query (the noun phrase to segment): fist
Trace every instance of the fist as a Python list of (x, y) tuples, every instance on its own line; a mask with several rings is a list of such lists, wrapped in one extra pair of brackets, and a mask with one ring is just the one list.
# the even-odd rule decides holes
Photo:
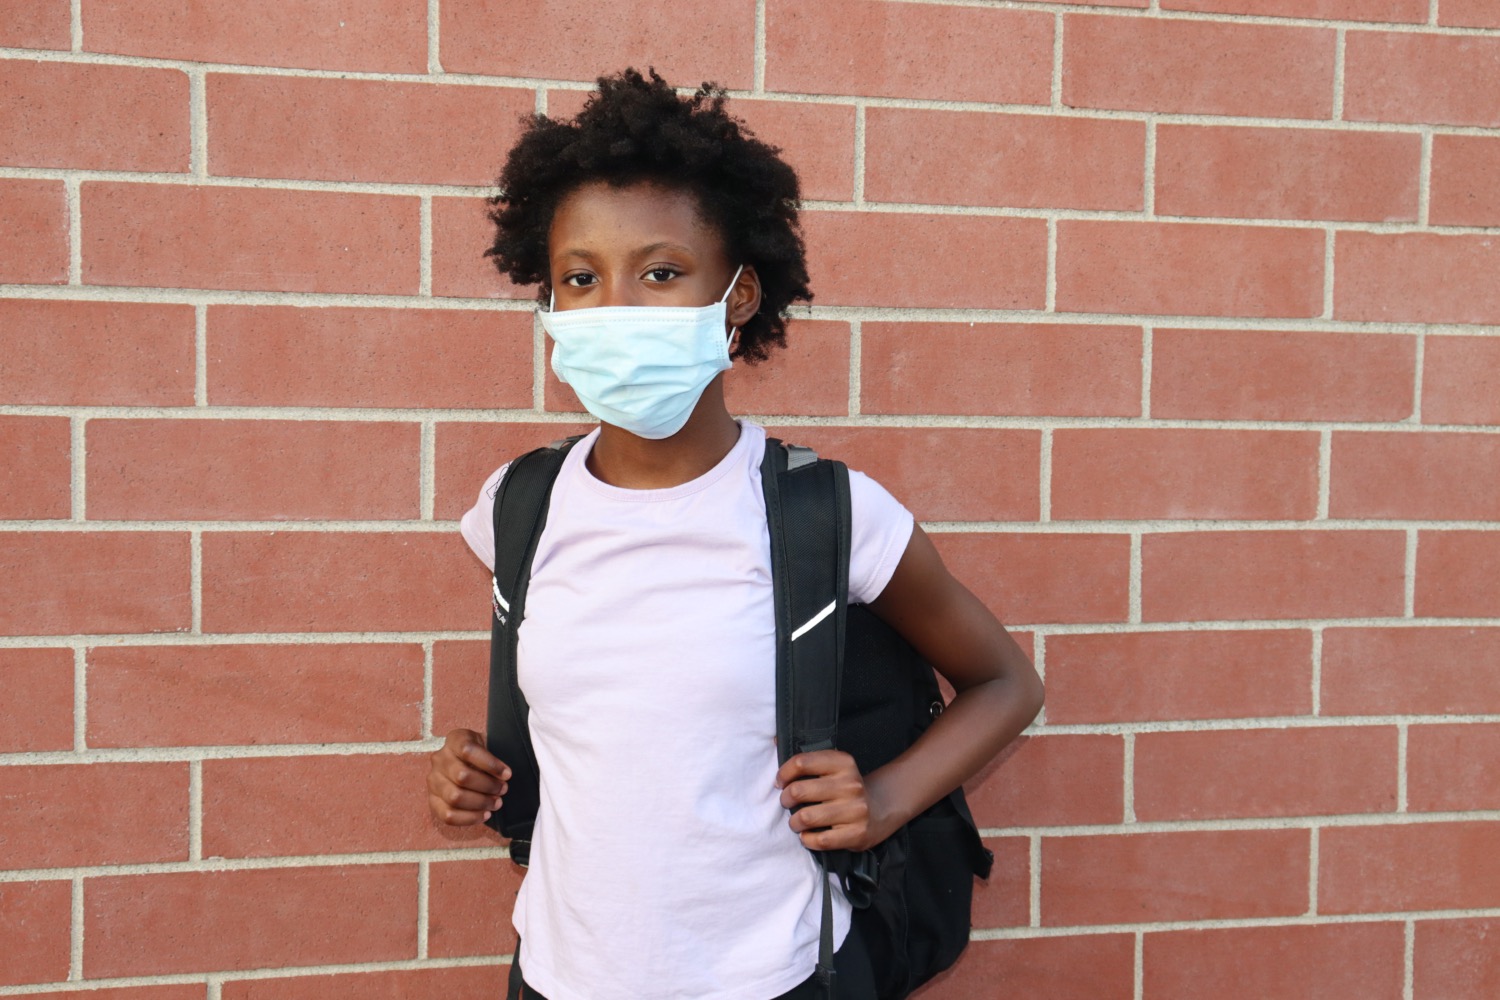
[(487, 750), (482, 735), (467, 729), (454, 729), (447, 734), (444, 745), (432, 753), (428, 782), (430, 812), (439, 823), (457, 826), (468, 826), (485, 821), (500, 807), (511, 773), (510, 768)]

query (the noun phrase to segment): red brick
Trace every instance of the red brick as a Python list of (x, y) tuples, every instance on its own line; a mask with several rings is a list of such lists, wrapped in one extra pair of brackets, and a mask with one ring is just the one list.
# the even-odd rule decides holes
[(1332, 437), (1329, 514), (1335, 518), (1380, 518), (1454, 520), (1500, 520), (1500, 437), (1488, 434), (1334, 431)]
[(1446, 336), (1430, 334), (1425, 338), (1422, 395), (1423, 421), (1429, 423), (1500, 425), (1500, 337)]
[(441, 520), (457, 520), (477, 503), (481, 490), (488, 477), (503, 465), (527, 451), (589, 429), (592, 425), (569, 423), (473, 423), (441, 422), (436, 425), (435, 452), (435, 517)]
[(1115, 427), (1111, 428), (1057, 428), (1052, 434), (1051, 519), (1310, 519), (1317, 511), (1319, 434), (1311, 430), (1294, 432), (1228, 429)]
[[(1152, 336), (1151, 415), (1158, 418), (1232, 420), (1339, 421), (1399, 421), (1413, 414), (1417, 338), (1408, 335), (1254, 330), (1156, 329)], [(1433, 338), (1428, 338), (1424, 365), (1431, 371)]]
[(514, 285), (497, 270), (493, 257), (483, 256), (495, 240), (495, 225), (488, 220), (486, 199), (467, 197), (434, 197), (431, 202), (432, 252), (432, 289), (434, 295), (447, 297), (535, 299), (535, 287)]
[(429, 814), (426, 780), (430, 769), (429, 753), (403, 754), (327, 755), (209, 760), (202, 762), (203, 854), (213, 857), (256, 857), (426, 850), (498, 846), (498, 835), (483, 825), (457, 828), (438, 825)]
[(1488, 235), (1446, 235), (1430, 233), (1386, 233), (1340, 232), (1335, 242), (1334, 314), (1338, 319), (1391, 322), (1500, 324), (1500, 286), (1492, 278), (1500, 269), (1500, 240)]
[(1500, 28), (1500, 8), (1496, 8), (1490, 0), (1441, 0), (1438, 10), (1438, 20), (1441, 25)]
[(1500, 920), (1492, 918), (1416, 920), (1413, 964), (1414, 996), (1417, 1000), (1486, 1000), (1500, 994)]
[(202, 186), (90, 182), (82, 184), (83, 280), (90, 284), (285, 291), (413, 294), (418, 290), (419, 206), (417, 198), (342, 192)]
[(212, 73), (207, 76), (208, 165), (213, 174), (240, 176), (348, 181), (467, 185), (488, 185), (494, 181), (501, 157), (519, 135), (522, 116), (532, 112), (536, 98), (530, 89), (307, 77)]
[(1124, 760), (1123, 738), (1115, 735), (1052, 734), (1020, 737), (965, 785), (968, 800), (979, 827), (1025, 827), (1120, 823), (1124, 820), (1123, 792)]
[(753, 365), (740, 360), (723, 376), (726, 405), (735, 413), (843, 416), (849, 412), (850, 327), (843, 322), (800, 319), (787, 324), (787, 347), (774, 353), (768, 361)]
[(0, 732), (0, 752), (7, 753), (73, 749), (73, 655), (70, 649), (10, 648), (0, 650), (0, 717), (8, 721)]
[(1144, 935), (1143, 966), (1145, 995), (1157, 1000), (1195, 1000), (1208, 995), (1220, 1000), (1260, 1000), (1271, 997), (1297, 997), (1301, 1000), (1401, 1000), (1403, 987), (1404, 929), (1400, 923), (1392, 922), (1186, 930)]
[(1320, 833), (1318, 885), (1319, 911), (1327, 914), (1480, 908), (1500, 906), (1500, 826), (1491, 821), (1463, 821), (1370, 826), (1326, 827)]
[(0, 370), (0, 394), (8, 403), (51, 405), (126, 405), (155, 406), (192, 405), (194, 396), (194, 309), (190, 305), (174, 304), (12, 299), (0, 301), (0, 328), (5, 329), (6, 363)]
[(1140, 210), (1144, 203), (1145, 124), (1137, 121), (871, 107), (866, 111), (865, 196), (874, 201), (936, 204)]
[(867, 322), (862, 325), (861, 412), (885, 414), (935, 413), (940, 414), (1016, 416), (1140, 416), (1142, 332), (1136, 327), (1056, 324), (891, 323)]
[(487, 573), (479, 566), (455, 530), (436, 532), (205, 533), (203, 540), (203, 623), (205, 630), (219, 632), (281, 632), (467, 630), (487, 627), (490, 614)]
[(1311, 317), (1323, 312), (1324, 234), (1319, 230), (1207, 224), (1065, 219), (1058, 222), (1057, 277), (1057, 309), (1067, 311), (1268, 317)]
[(985, 839), (985, 844), (994, 853), (994, 863), (989, 880), (975, 880), (971, 914), (973, 927), (990, 929), (1025, 926), (1029, 922), (1030, 904), (1030, 837), (999, 837)]
[(431, 735), (443, 737), (454, 728), (464, 728), (483, 733), (486, 729), (486, 701), (488, 689), (489, 640), (440, 640), (433, 645), (432, 718)]
[[(1500, 628), (1419, 626), (1384, 628), (1337, 627), (1325, 629), (1322, 654), (1320, 710), (1328, 715), (1455, 714), (1500, 714), (1500, 672), (1493, 668), (1500, 659)], [(1048, 713), (1051, 718), (1050, 672)]]
[(917, 1000), (974, 1000), (981, 997), (1044, 997), (1048, 1000), (1129, 1000), (1133, 997), (1134, 937), (1126, 933), (971, 941), (953, 968), (913, 995)]
[(951, 572), (980, 598), (1004, 623), (1063, 623), (1124, 621), (1128, 613), (1129, 567), (1129, 539), (1126, 535), (1045, 533), (937, 533), (931, 538)]
[(1397, 734), (1394, 726), (1374, 727), (1339, 727), (1143, 733), (1136, 737), (1134, 790), (1136, 818), (1144, 821), (1394, 812), (1397, 802)]
[(37, 284), (62, 284), (68, 280), (69, 255), (68, 244), (68, 219), (64, 187), (62, 181), (0, 178), (0, 283)]
[(1409, 806), (1414, 811), (1463, 811), (1500, 809), (1500, 724), (1449, 724), (1445, 725), (1414, 725), (1408, 730), (1407, 765)]
[[(52, 635), (181, 631), (190, 627), (190, 553), (187, 532), (35, 532), (0, 534), (0, 579), (6, 580), (6, 600), (0, 603), (0, 633), (11, 635)], [(36, 573), (36, 567), (47, 567), (46, 573)]]
[(87, 424), (87, 510), (91, 519), (198, 520), (397, 519), (419, 517), (419, 469), (420, 427), (415, 423), (345, 421), (102, 419)]
[(440, 60), (444, 71), (591, 81), (599, 75), (627, 65), (656, 68), (673, 87), (695, 87), (706, 79), (731, 88), (748, 89), (753, 82), (755, 0), (640, 0), (602, 5), (581, 0), (515, 0), (499, 6), (482, 0), (447, 0), (440, 9)]
[(9, 114), (0, 126), (0, 163), (13, 166), (132, 171), (186, 171), (189, 167), (189, 82), (187, 74), (177, 69), (13, 59), (0, 61), (0, 91), (7, 93)]
[(227, 305), (208, 307), (207, 400), (216, 405), (441, 408), (530, 408), (532, 401), (532, 321), (529, 313), (505, 311)]
[(20, 869), (187, 860), (189, 831), (189, 778), (187, 762), (19, 765), (0, 768), (0, 828), (6, 829), (5, 867)]
[(71, 19), (69, 6), (50, 0), (7, 0), (4, 6), (5, 16), (0, 22), (0, 46), (8, 47), (65, 50), (71, 47)]
[(1500, 145), (1500, 138), (1434, 134), (1429, 214), (1434, 225), (1500, 226)]
[(1403, 609), (1405, 542), (1403, 531), (1293, 530), (1166, 532), (1145, 534), (1142, 543), (1142, 616), (1147, 621), (1331, 618), (1401, 615)]
[(1371, 21), (1405, 23), (1421, 23), (1427, 20), (1430, 0), (1162, 0), (1162, 9), (1203, 12), (1318, 19)]
[(517, 936), (508, 917), (525, 871), (506, 858), (434, 862), (429, 865), (428, 928), (429, 956), (436, 958), (505, 954), (515, 951)]
[(1069, 106), (1168, 112), (1290, 118), (1328, 118), (1332, 113), (1336, 32), (1327, 29), (1185, 19), (1168, 19), (1071, 14), (1064, 17), (1063, 103)]
[(205, 1000), (207, 988), (206, 983), (189, 983), (178, 985), (157, 985), (138, 987), (96, 988), (30, 993), (26, 996), (42, 1000)]
[(1046, 716), (1052, 724), (1101, 723), (1304, 715), (1311, 714), (1312, 633), (1303, 630), (1259, 629), (1050, 635), (1046, 640)]
[(1043, 838), (1041, 865), (1042, 924), (1048, 926), (1288, 916), (1305, 912), (1308, 902), (1309, 833), (1304, 829), (1235, 830), (1054, 837)]
[(84, 976), (93, 978), (415, 959), (417, 950), (417, 868), (415, 864), (362, 865), (165, 873), (97, 877), (86, 880), (84, 896)]
[(420, 738), (423, 685), (423, 651), (415, 644), (366, 644), (332, 645), (302, 643), (287, 645), (246, 645), (99, 647), (88, 651), (87, 743), (91, 747), (190, 746), (399, 741)]
[(1500, 532), (1455, 531), (1421, 531), (1418, 536), (1414, 612), (1417, 617), (1492, 617), (1500, 615), (1500, 589), (1494, 585), (1500, 577)]
[(229, 0), (198, 0), (190, 7), (158, 4), (150, 0), (83, 0), (82, 17), (85, 50), (181, 60), (332, 70), (425, 73), (427, 69), (426, 3), (422, 0), (290, 0), (269, 7), (251, 6)]
[(71, 917), (71, 880), (60, 879), (40, 882), (0, 882), (0, 936), (8, 945), (0, 956), (0, 984), (11, 985), (62, 980), (67, 977), (70, 961)]
[[(801, 199), (847, 201), (853, 197), (855, 127), (855, 110), (853, 106), (794, 101), (760, 100), (735, 96), (726, 107), (734, 116), (742, 118), (758, 138), (781, 149), (780, 155), (798, 174)], [(581, 110), (590, 92), (581, 90), (550, 90), (547, 95), (547, 115), (553, 118), (571, 118)]]
[(340, 998), (371, 1000), (453, 1000), (457, 998), (504, 997), (510, 967), (506, 965), (477, 965), (465, 967), (432, 968), (312, 975), (289, 975), (224, 982), (220, 994), (223, 1000), (336, 1000)]
[[(846, 462), (850, 467), (870, 475), (910, 509), (919, 521), (1035, 521), (1039, 516), (1040, 431), (1028, 429), (890, 428), (842, 428), (823, 426), (769, 428), (773, 436), (814, 448), (819, 454)], [(977, 460), (964, 460), (962, 456), (974, 456)]]
[(1500, 38), (1415, 32), (1350, 31), (1346, 37), (1344, 115), (1345, 119), (1496, 127), (1500, 123), (1500, 104), (1494, 97), (1500, 86)]
[(1417, 220), (1421, 143), (1419, 135), (1323, 130), (1162, 124), (1157, 131), (1155, 211), (1164, 215), (1250, 218), (1409, 221)]
[(876, 97), (906, 97), (1044, 105), (1049, 101), (1054, 17), (1039, 11), (999, 10), (960, 6), (892, 4), (873, 0), (769, 0), (766, 9), (766, 88), (776, 91), (845, 94)]
[[(1043, 219), (913, 213), (820, 211), (804, 213), (802, 220), (816, 300), (821, 305), (1015, 309), (1041, 309), (1045, 305), (1047, 224)], [(985, 247), (983, 254), (954, 254), (954, 247)], [(914, 261), (945, 261), (942, 268), (913, 268)]]
[(70, 420), (59, 417), (0, 416), (0, 518), (20, 520), (68, 518), (71, 510), (70, 464), (71, 442)]

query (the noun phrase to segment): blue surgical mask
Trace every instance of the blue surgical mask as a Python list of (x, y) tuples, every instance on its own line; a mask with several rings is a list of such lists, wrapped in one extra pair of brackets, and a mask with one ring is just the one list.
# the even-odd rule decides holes
[(727, 298), (744, 265), (740, 267), (720, 300), (705, 307), (611, 306), (585, 308), (538, 313), (544, 328), (553, 341), (551, 368), (561, 381), (571, 386), (586, 409), (597, 419), (651, 440), (673, 436), (684, 426), (706, 387), (716, 374), (731, 367), (726, 330)]

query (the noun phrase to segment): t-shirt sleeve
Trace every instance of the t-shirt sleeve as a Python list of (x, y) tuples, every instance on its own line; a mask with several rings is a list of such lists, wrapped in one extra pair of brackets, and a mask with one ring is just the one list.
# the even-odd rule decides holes
[(493, 524), (495, 496), (500, 482), (508, 468), (509, 462), (490, 475), (483, 484), (476, 502), (463, 516), (460, 523), (460, 530), (465, 541), (486, 566), (493, 572), (495, 542)]
[(851, 506), (851, 548), (849, 578), (849, 599), (851, 603), (867, 603), (877, 598), (890, 580), (912, 536), (915, 520), (909, 510), (876, 481), (863, 473), (851, 469), (849, 473)]

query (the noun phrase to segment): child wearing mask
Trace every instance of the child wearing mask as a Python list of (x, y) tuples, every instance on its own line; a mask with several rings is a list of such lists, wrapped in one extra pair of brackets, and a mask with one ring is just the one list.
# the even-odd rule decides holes
[[(645, 997), (780, 1000), (824, 995), (815, 977), (824, 874), (809, 850), (871, 849), (974, 774), (1033, 720), (1043, 701), (1038, 674), (1004, 627), (948, 570), (908, 510), (873, 479), (850, 470), (852, 518), (849, 602), (866, 604), (917, 649), (955, 689), (953, 701), (906, 753), (866, 775), (838, 749), (799, 754), (778, 767), (775, 737), (775, 628), (766, 511), (759, 477), (766, 432), (726, 409), (723, 378), (735, 361), (759, 364), (785, 343), (787, 306), (810, 299), (794, 171), (727, 111), (723, 92), (708, 85), (681, 97), (657, 75), (628, 71), (604, 79), (575, 119), (534, 117), (507, 157), (491, 214), (497, 237), (487, 253), (516, 284), (536, 285), (553, 368), (600, 424), (566, 453), (534, 560), (516, 662), (542, 782), (529, 866), (512, 915), (520, 939), (509, 996), (553, 1000), (638, 1000)], [(428, 803), (438, 822), (461, 826), (485, 822), (505, 798), (510, 769), (475, 731), (457, 728), (432, 756)], [(851, 926), (849, 901), (835, 888), (833, 915), (839, 994), (848, 1000), (874, 997), (868, 957)], [(493, 504), (504, 466), (489, 477), (462, 523), (463, 537), (486, 566), (494, 563)]]

